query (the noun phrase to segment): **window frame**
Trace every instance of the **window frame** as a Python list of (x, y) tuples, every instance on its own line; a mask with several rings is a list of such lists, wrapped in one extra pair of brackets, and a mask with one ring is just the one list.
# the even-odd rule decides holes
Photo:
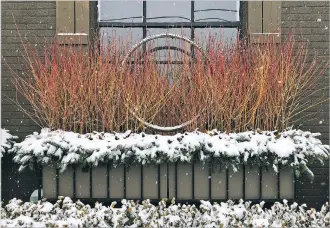
[[(239, 6), (238, 13), (238, 21), (219, 21), (197, 22), (195, 20), (195, 1), (190, 1), (190, 14), (191, 22), (147, 22), (147, 1), (142, 1), (142, 16), (143, 22), (121, 22), (101, 20), (99, 16), (98, 21), (98, 29), (103, 28), (142, 28), (143, 39), (147, 37), (147, 28), (157, 28), (161, 29), (180, 28), (190, 28), (191, 32), (190, 39), (193, 40), (195, 39), (195, 28), (237, 28), (240, 39), (242, 36), (242, 1), (238, 1)], [(98, 0), (95, 4), (98, 10), (100, 9), (99, 2)]]

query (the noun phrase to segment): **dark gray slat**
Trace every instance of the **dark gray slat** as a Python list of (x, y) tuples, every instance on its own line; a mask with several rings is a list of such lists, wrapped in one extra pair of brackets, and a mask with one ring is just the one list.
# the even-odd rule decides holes
[(277, 180), (277, 199), (280, 199), (280, 168), (281, 168), (279, 163), (278, 167)]
[(175, 162), (175, 199), (177, 199), (178, 185), (178, 177), (177, 174), (178, 176), (177, 167), (177, 162)]
[(124, 164), (124, 179), (123, 177), (124, 181), (123, 179), (124, 183), (124, 199), (126, 199), (126, 167)]
[(226, 199), (229, 200), (229, 171), (227, 167), (226, 172)]
[(195, 199), (195, 165), (193, 160), (192, 165), (192, 199)]
[(76, 196), (76, 167), (74, 164), (73, 169), (73, 173), (72, 171), (73, 179), (72, 177), (73, 180), (73, 184), (72, 182), (73, 186), (73, 199), (75, 202)]
[(245, 167), (244, 163), (243, 165), (243, 200), (245, 200), (246, 196), (245, 194), (246, 184)]
[(212, 164), (210, 161), (209, 166), (209, 172), (208, 181), (209, 195), (209, 200), (213, 199), (212, 198), (212, 178), (211, 180), (212, 176)]
[(56, 197), (60, 196), (59, 195), (59, 169), (56, 169)]
[(90, 198), (93, 198), (93, 182), (92, 175), (93, 177), (92, 172), (92, 166), (90, 166), (90, 182), (89, 180), (90, 186)]
[(140, 193), (141, 197), (139, 198), (144, 199), (143, 191), (144, 183), (143, 169), (143, 165), (141, 163), (141, 169), (140, 170), (141, 174), (140, 183), (140, 190), (141, 192)]
[(169, 163), (167, 163), (167, 170), (166, 168), (167, 172), (166, 176), (167, 174), (166, 178), (167, 176), (166, 182), (167, 180), (167, 199), (169, 199)]
[(158, 163), (157, 168), (157, 174), (158, 188), (158, 197), (160, 200), (161, 196), (161, 181), (160, 177), (161, 173), (160, 169), (160, 165)]
[(262, 200), (262, 167), (259, 167), (259, 200)]
[(110, 166), (108, 161), (107, 166), (107, 198), (110, 198), (110, 171), (109, 173)]
[(38, 176), (39, 185), (38, 192), (38, 200), (41, 200), (41, 190), (43, 187), (43, 167), (40, 167), (38, 171), (39, 171)]

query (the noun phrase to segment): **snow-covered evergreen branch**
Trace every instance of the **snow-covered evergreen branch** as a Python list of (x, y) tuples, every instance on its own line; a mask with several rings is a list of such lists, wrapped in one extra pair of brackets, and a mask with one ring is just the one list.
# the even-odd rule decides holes
[(14, 161), (20, 164), (20, 171), (26, 167), (32, 168), (36, 165), (45, 165), (55, 166), (64, 171), (69, 165), (78, 164), (97, 166), (101, 163), (111, 162), (112, 166), (140, 164), (144, 165), (171, 162), (179, 162), (190, 163), (197, 160), (207, 163), (212, 163), (213, 167), (238, 169), (241, 164), (264, 166), (272, 166), (277, 173), (277, 165), (293, 167), (297, 174), (302, 171), (312, 174), (307, 165), (315, 160), (322, 162), (329, 157), (329, 146), (323, 144), (317, 137), (321, 134), (298, 130), (288, 130), (283, 132), (259, 131), (251, 131), (239, 133), (224, 133), (213, 130), (207, 134), (197, 131), (173, 135), (150, 135), (143, 133), (133, 133), (129, 131), (124, 133), (97, 133), (81, 134), (57, 130), (42, 129), (41, 133), (35, 133), (26, 137), (24, 141), (15, 144), (11, 150), (15, 154)]
[(14, 143), (15, 139), (19, 138), (16, 136), (11, 135), (9, 132), (9, 130), (3, 129), (1, 129), (1, 150), (0, 157), (2, 157), (5, 152), (9, 149), (13, 147), (12, 146)]

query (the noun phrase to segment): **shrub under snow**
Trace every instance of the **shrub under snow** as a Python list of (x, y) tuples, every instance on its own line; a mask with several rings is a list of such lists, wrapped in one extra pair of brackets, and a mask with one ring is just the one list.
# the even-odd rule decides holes
[(317, 137), (320, 133), (312, 133), (299, 130), (288, 130), (280, 133), (268, 131), (251, 131), (239, 133), (224, 133), (213, 130), (208, 134), (196, 131), (173, 135), (150, 135), (143, 133), (101, 133), (80, 134), (58, 130), (43, 129), (40, 134), (35, 133), (26, 137), (24, 141), (14, 145), (11, 151), (15, 153), (14, 161), (20, 164), (20, 171), (29, 165), (31, 169), (35, 164), (56, 166), (63, 171), (70, 165), (79, 164), (96, 166), (100, 163), (109, 162), (115, 167), (124, 164), (128, 166), (135, 164), (158, 164), (168, 162), (191, 162), (196, 159), (206, 163), (212, 162), (213, 167), (232, 168), (236, 171), (241, 164), (264, 166), (272, 166), (276, 172), (278, 165), (291, 167), (296, 170), (296, 174), (307, 171), (312, 177), (312, 173), (306, 165), (316, 160), (321, 162), (329, 157), (329, 145), (323, 145)]
[(13, 143), (14, 145), (14, 140), (18, 138), (17, 136), (12, 136), (9, 132), (9, 131), (5, 129), (1, 129), (1, 150), (0, 157), (2, 157), (5, 152), (12, 147)]
[(176, 204), (173, 199), (171, 205), (167, 206), (165, 200), (160, 201), (157, 206), (152, 205), (149, 200), (145, 200), (140, 204), (132, 201), (122, 200), (122, 208), (115, 208), (116, 202), (114, 202), (108, 207), (96, 202), (94, 207), (84, 204), (78, 200), (75, 204), (69, 197), (59, 197), (59, 199), (55, 204), (45, 201), (40, 201), (36, 204), (29, 202), (23, 202), (14, 198), (8, 204), (1, 208), (2, 219), (1, 222), (1, 227), (103, 227), (121, 227), (125, 226), (136, 227), (223, 227), (320, 227), (328, 227), (330, 224), (330, 219), (329, 206), (328, 202), (322, 206), (320, 212), (313, 209), (306, 210), (306, 204), (300, 205), (296, 203), (289, 205), (285, 199), (283, 203), (277, 202), (269, 209), (263, 208), (264, 202), (257, 204), (251, 206), (251, 202), (243, 202), (243, 199), (237, 204), (230, 200), (225, 203), (214, 203), (213, 205), (208, 201), (201, 201), (199, 208), (194, 205)]

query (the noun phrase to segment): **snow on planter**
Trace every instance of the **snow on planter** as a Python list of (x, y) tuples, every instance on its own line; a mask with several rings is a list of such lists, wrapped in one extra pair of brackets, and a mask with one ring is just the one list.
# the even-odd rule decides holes
[(0, 157), (2, 157), (5, 152), (9, 149), (12, 148), (13, 143), (14, 145), (14, 140), (18, 138), (17, 136), (14, 136), (10, 134), (8, 130), (4, 129), (1, 129), (1, 150)]
[(123, 199), (121, 208), (115, 208), (116, 202), (114, 202), (108, 207), (96, 202), (94, 207), (84, 204), (78, 200), (74, 203), (69, 197), (59, 197), (59, 200), (54, 204), (44, 201), (40, 201), (36, 204), (29, 202), (24, 203), (20, 200), (12, 199), (4, 208), (1, 204), (1, 227), (129, 227), (224, 227), (329, 227), (330, 221), (329, 205), (327, 201), (322, 207), (320, 211), (313, 209), (306, 210), (306, 204), (300, 205), (296, 203), (289, 205), (287, 201), (283, 199), (283, 203), (275, 202), (269, 210), (264, 208), (264, 202), (253, 205), (249, 202), (245, 202), (242, 200), (236, 204), (232, 201), (211, 204), (209, 201), (201, 201), (200, 206), (175, 204), (174, 199), (168, 207), (165, 200), (160, 201), (157, 206), (151, 204), (149, 199), (142, 201), (141, 204)]
[(144, 165), (177, 162), (190, 163), (196, 159), (205, 163), (212, 163), (213, 167), (223, 168), (231, 168), (235, 171), (243, 164), (254, 166), (272, 166), (274, 170), (278, 171), (278, 164), (282, 167), (288, 166), (294, 169), (297, 175), (301, 172), (306, 172), (313, 176), (307, 165), (315, 160), (322, 162), (329, 157), (329, 146), (322, 144), (318, 137), (321, 133), (313, 133), (306, 131), (290, 129), (282, 132), (273, 131), (250, 131), (239, 133), (225, 133), (213, 130), (207, 134), (198, 131), (181, 133), (174, 135), (153, 135), (142, 133), (133, 133), (129, 131), (124, 133), (95, 133), (81, 134), (59, 130), (53, 131), (46, 128), (39, 133), (35, 132), (20, 143), (16, 143), (10, 151), (15, 153), (14, 161), (20, 164), (20, 171), (28, 166), (33, 169), (35, 165), (57, 166), (63, 172), (68, 166), (76, 164), (95, 167), (102, 163), (110, 163), (115, 167), (122, 165), (130, 166), (136, 164)]

